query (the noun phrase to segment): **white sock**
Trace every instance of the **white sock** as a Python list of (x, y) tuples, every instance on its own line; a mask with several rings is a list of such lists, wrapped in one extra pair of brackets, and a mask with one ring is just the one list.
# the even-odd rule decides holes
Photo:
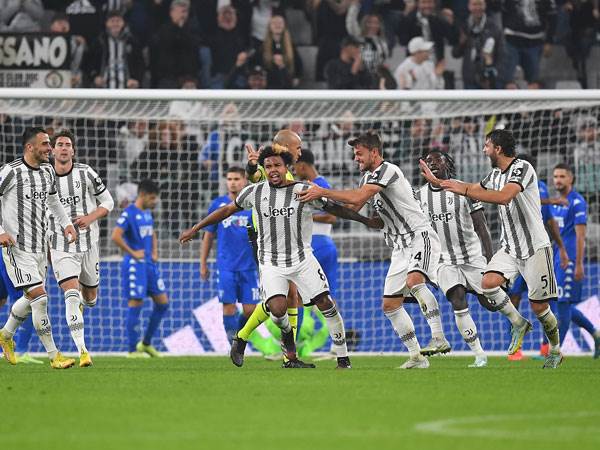
[(32, 317), (33, 325), (40, 339), (50, 358), (50, 359), (54, 359), (58, 352), (53, 338), (51, 325), (47, 310), (47, 304), (48, 298), (46, 294), (43, 294), (31, 301)]
[(336, 353), (337, 357), (347, 357), (347, 348), (345, 336), (345, 330), (343, 320), (341, 316), (334, 305), (333, 307), (322, 312), (326, 322), (332, 342), (332, 350)]
[(80, 355), (82, 351), (87, 351), (84, 340), (84, 319), (80, 309), (81, 299), (80, 292), (76, 289), (70, 289), (64, 292), (66, 311), (66, 320), (73, 340)]
[(390, 321), (395, 331), (408, 350), (411, 357), (413, 358), (420, 355), (420, 346), (416, 337), (414, 325), (411, 318), (402, 306), (401, 306), (395, 310), (383, 312)]
[(12, 338), (14, 335), (17, 329), (27, 318), (31, 313), (31, 308), (30, 301), (24, 296), (20, 297), (12, 306), (6, 323), (1, 331), (3, 335), (7, 338)]
[(557, 319), (551, 310), (549, 305), (546, 310), (539, 314), (537, 317), (543, 327), (545, 334), (548, 339), (550, 350), (560, 351), (560, 343), (558, 325)]
[(434, 295), (424, 283), (422, 283), (413, 287), (410, 291), (412, 295), (416, 298), (421, 308), (421, 310), (429, 325), (431, 330), (432, 337), (440, 338), (444, 338), (439, 305)]
[(485, 289), (483, 290), (485, 297), (489, 300), (491, 304), (495, 306), (499, 312), (506, 316), (512, 325), (521, 325), (525, 320), (524, 318), (515, 307), (506, 293), (500, 287), (493, 289)]
[(462, 310), (454, 311), (456, 325), (465, 341), (472, 351), (473, 351), (477, 357), (485, 354), (481, 345), (476, 326), (469, 312), (468, 308)]
[(283, 316), (278, 318), (271, 313), (270, 315), (273, 322), (276, 325), (284, 332), (288, 333), (292, 329), (289, 321), (289, 317), (287, 313), (287, 311)]

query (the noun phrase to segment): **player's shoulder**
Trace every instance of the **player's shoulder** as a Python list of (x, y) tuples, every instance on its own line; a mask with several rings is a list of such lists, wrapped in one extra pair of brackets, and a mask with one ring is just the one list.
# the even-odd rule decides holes
[(39, 167), (40, 169), (41, 170), (51, 175), (51, 176), (55, 176), (56, 174), (55, 170), (52, 164), (48, 163), (41, 163)]
[(577, 206), (583, 204), (583, 205), (587, 205), (587, 203), (584, 197), (578, 192), (574, 190), (572, 190), (572, 204), (573, 206)]
[(93, 171), (93, 169), (87, 164), (79, 162), (74, 162), (73, 165), (73, 169), (82, 170), (87, 172), (88, 171)]
[(213, 199), (211, 203), (211, 207), (215, 208), (224, 205), (222, 204), (227, 204), (231, 202), (231, 201), (228, 195), (223, 195), (217, 197)]
[(327, 180), (322, 176), (319, 176), (313, 180), (313, 183), (323, 188), (329, 189), (332, 187), (331, 186)]

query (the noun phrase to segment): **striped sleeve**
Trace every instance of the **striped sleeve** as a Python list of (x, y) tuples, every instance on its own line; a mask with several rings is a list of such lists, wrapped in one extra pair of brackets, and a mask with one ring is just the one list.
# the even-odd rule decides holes
[(252, 195), (251, 195), (254, 191), (257, 185), (256, 184), (252, 184), (247, 186), (243, 189), (239, 193), (234, 202), (237, 207), (243, 209), (251, 209), (254, 204), (254, 199)]
[(15, 176), (13, 168), (9, 164), (5, 164), (0, 170), (0, 196), (4, 195), (4, 193), (9, 191), (14, 186), (15, 182)]
[(103, 193), (107, 189), (101, 177), (91, 167), (87, 166), (86, 171), (87, 182), (94, 195), (97, 196)]
[(383, 188), (387, 187), (398, 180), (400, 176), (397, 171), (388, 164), (387, 163), (383, 163), (370, 175), (368, 177), (365, 184), (374, 184), (379, 186)]
[(467, 198), (467, 202), (469, 209), (469, 211), (471, 214), (477, 211), (481, 210), (485, 209), (484, 208), (483, 204), (479, 201), (473, 200), (469, 198)]
[(527, 187), (535, 176), (534, 171), (532, 167), (528, 162), (521, 160), (516, 160), (510, 169), (510, 173), (507, 179), (507, 183), (515, 183), (520, 186), (522, 191)]
[(480, 183), (481, 187), (487, 190), (488, 189), (492, 189), (493, 187), (491, 184), (492, 174), (493, 176), (494, 171), (492, 170)]

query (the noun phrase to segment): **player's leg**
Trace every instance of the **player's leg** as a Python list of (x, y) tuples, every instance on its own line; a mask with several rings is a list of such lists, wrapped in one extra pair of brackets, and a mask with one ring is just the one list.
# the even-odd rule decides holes
[[(287, 312), (295, 341), (297, 336), (298, 328), (299, 312), (299, 306), (301, 303), (298, 292), (297, 287), (294, 283), (290, 282), (289, 284), (289, 288), (286, 302), (287, 306)], [(284, 359), (285, 361), (285, 354)]]
[(143, 354), (137, 351), (136, 347), (139, 341), (139, 325), (143, 302), (145, 296), (147, 291), (147, 281), (145, 265), (144, 261), (138, 261), (126, 255), (121, 263), (121, 275), (123, 296), (127, 299), (127, 309), (126, 326), (129, 357), (134, 358), (144, 356)]
[(236, 326), (236, 332), (244, 327), (248, 319), (252, 314), (260, 301), (260, 297), (256, 270), (238, 271), (237, 296), (242, 305), (242, 314), (238, 314), (238, 322)]
[[(508, 294), (510, 301), (518, 312), (520, 303), (523, 296), (527, 291), (527, 286), (522, 276), (520, 274), (510, 285), (508, 292)], [(511, 355), (508, 355), (508, 359), (512, 361), (518, 361), (523, 359), (523, 353), (521, 348), (517, 352)], [(509, 319), (509, 321), (504, 322), (506, 329), (506, 335), (511, 336), (512, 324)]]
[(238, 330), (239, 319), (236, 304), (237, 299), (238, 301), (238, 285), (237, 272), (225, 270), (218, 270), (218, 296), (219, 300), (222, 304), (223, 314), (223, 326), (227, 337), (227, 341), (231, 343), (233, 338)]
[[(570, 309), (571, 321), (578, 326), (586, 330), (591, 335), (594, 340), (594, 359), (600, 358), (600, 329), (596, 329), (592, 323), (576, 306), (581, 301), (582, 297), (583, 282), (573, 280), (571, 288), (571, 294)], [(560, 338), (563, 338), (562, 333)]]
[[(314, 255), (324, 271), (330, 287), (330, 294), (333, 299), (337, 298), (338, 287), (339, 283), (339, 267), (337, 249), (332, 240), (326, 239), (321, 241), (321, 245), (315, 246), (315, 240), (313, 236), (313, 251)], [(337, 356), (333, 348), (333, 341), (329, 353), (323, 355), (315, 358), (315, 361), (320, 360), (324, 360), (336, 358)], [(315, 342), (314, 349), (318, 348), (318, 342)]]
[(288, 314), (288, 300), (286, 295), (277, 294), (269, 297), (266, 301), (267, 308), (269, 309), (271, 319), (276, 326), (281, 330), (281, 336), (282, 346), (287, 358), (286, 363), (289, 364), (297, 361), (295, 340), (294, 335)]
[(82, 270), (79, 279), (82, 304), (84, 307), (91, 308), (95, 307), (97, 303), (98, 288), (100, 279), (99, 263), (100, 263), (99, 253), (96, 243), (83, 255), (82, 266)]
[(148, 282), (147, 294), (153, 299), (153, 309), (151, 313), (145, 333), (141, 342), (137, 344), (136, 348), (138, 352), (142, 351), (153, 357), (159, 357), (160, 354), (152, 344), (152, 339), (156, 333), (164, 316), (168, 309), (168, 296), (167, 296), (164, 282), (160, 276), (158, 266), (154, 263), (146, 263)]
[(557, 368), (563, 360), (560, 348), (560, 336), (557, 319), (550, 307), (549, 302), (557, 300), (558, 292), (553, 264), (552, 253), (549, 247), (545, 247), (537, 250), (535, 254), (526, 260), (522, 262), (522, 273), (529, 289), (529, 299), (532, 310), (536, 315), (543, 328), (549, 343), (549, 352), (544, 363), (544, 368)]

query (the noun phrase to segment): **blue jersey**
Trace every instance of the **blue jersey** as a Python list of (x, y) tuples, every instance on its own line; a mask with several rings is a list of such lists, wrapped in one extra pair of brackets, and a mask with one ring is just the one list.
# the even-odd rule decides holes
[[(550, 219), (554, 217), (552, 215), (551, 205), (545, 204), (547, 205), (541, 204), (541, 211), (544, 224)], [(538, 187), (541, 200), (549, 199), (549, 193), (547, 185), (542, 181), (538, 181)]]
[[(123, 237), (128, 246), (133, 250), (139, 250), (143, 249), (145, 253), (145, 261), (152, 261), (153, 237), (153, 218), (150, 210), (141, 210), (133, 202), (123, 211), (120, 217), (117, 221), (117, 226), (124, 230)], [(131, 258), (130, 254), (126, 254), (125, 258)]]
[[(217, 247), (216, 264), (218, 270), (237, 271), (256, 270), (256, 265), (247, 232), (247, 226), (252, 223), (252, 212), (249, 210), (242, 210), (225, 219), (217, 224), (205, 227), (205, 230), (216, 234), (217, 240)], [(233, 201), (227, 195), (216, 198), (211, 204), (208, 211), (209, 214)]]
[[(576, 237), (575, 226), (581, 224), (587, 224), (587, 205), (585, 200), (576, 190), (572, 190), (567, 196), (569, 206), (557, 205), (552, 205), (552, 214), (557, 222), (560, 230), (560, 234), (567, 252), (570, 260), (576, 262)], [(555, 244), (555, 252), (557, 252), (557, 248)]]

